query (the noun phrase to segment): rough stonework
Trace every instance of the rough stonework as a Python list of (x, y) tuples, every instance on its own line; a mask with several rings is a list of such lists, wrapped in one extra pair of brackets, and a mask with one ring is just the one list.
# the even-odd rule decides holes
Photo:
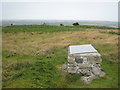
[(95, 48), (90, 44), (86, 45), (79, 45), (69, 46), (68, 53), (68, 55), (67, 64), (64, 64), (62, 67), (62, 71), (64, 72), (73, 73), (71, 74), (80, 73), (84, 76), (82, 76), (81, 79), (84, 83), (90, 83), (93, 79), (102, 77), (106, 74), (102, 71), (101, 72), (101, 68), (100, 65), (102, 61), (101, 56)]

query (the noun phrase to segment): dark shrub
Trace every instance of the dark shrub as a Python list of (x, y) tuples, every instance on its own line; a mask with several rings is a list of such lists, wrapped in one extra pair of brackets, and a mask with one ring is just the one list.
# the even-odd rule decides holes
[(60, 24), (60, 26), (65, 26), (62, 24)]
[(77, 22), (72, 24), (74, 25), (72, 26), (78, 26), (80, 24)]

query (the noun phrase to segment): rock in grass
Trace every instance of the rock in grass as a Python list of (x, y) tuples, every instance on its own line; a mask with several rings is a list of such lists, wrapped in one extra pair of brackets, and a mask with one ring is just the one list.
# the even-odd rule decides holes
[(106, 73), (102, 71), (101, 72), (99, 76), (101, 77), (104, 77)]
[(82, 81), (87, 84), (90, 84), (91, 83), (93, 79), (98, 78), (95, 76), (82, 76), (81, 78), (81, 82)]
[(67, 72), (67, 65), (65, 64), (63, 65), (62, 66), (62, 72)]
[(31, 32), (31, 35), (34, 35), (34, 32)]

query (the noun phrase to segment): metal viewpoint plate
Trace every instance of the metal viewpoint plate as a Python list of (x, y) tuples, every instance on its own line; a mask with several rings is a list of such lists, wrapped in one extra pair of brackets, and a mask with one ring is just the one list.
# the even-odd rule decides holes
[(75, 45), (69, 46), (70, 55), (71, 54), (76, 54), (89, 53), (97, 53), (97, 50), (90, 44), (86, 44), (88, 45)]

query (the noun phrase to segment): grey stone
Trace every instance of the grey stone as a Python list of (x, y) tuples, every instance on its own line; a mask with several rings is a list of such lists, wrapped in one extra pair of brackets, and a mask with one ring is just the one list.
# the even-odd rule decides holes
[(68, 62), (67, 66), (70, 67), (76, 67), (77, 65), (76, 64), (78, 63), (73, 62), (75, 63), (69, 64)]
[(87, 76), (82, 76), (81, 78), (81, 82), (82, 81), (87, 84), (91, 83), (92, 81), (93, 80), (99, 77), (94, 76), (90, 76), (86, 77)]
[(101, 71), (101, 67), (100, 65), (102, 61), (101, 56), (96, 49), (93, 49), (95, 48), (91, 45), (77, 45), (73, 46), (69, 46), (68, 53), (67, 65), (62, 66), (62, 71), (70, 73), (81, 73), (81, 74), (85, 76), (80, 78), (82, 79), (81, 80), (86, 83), (88, 84), (91, 83), (92, 80), (96, 78), (103, 77), (105, 74), (105, 72)]
[(94, 67), (93, 66), (92, 71), (95, 75), (99, 75), (101, 70), (99, 69), (101, 68)]
[(62, 66), (62, 72), (67, 72), (67, 65), (65, 64), (63, 65)]
[(80, 69), (85, 68), (91, 67), (93, 65), (89, 64), (78, 64), (78, 66)]
[(85, 69), (80, 69), (80, 73), (84, 74), (82, 75), (87, 75), (89, 71), (87, 68), (83, 68)]
[(68, 56), (68, 63), (73, 64), (75, 62), (75, 58), (73, 57)]
[(88, 77), (81, 77), (81, 81), (82, 81), (87, 84), (91, 83), (92, 79)]
[(77, 73), (77, 67), (69, 67), (67, 68), (68, 72), (69, 73)]
[(104, 77), (106, 73), (102, 71), (101, 72), (99, 76), (101, 77)]

